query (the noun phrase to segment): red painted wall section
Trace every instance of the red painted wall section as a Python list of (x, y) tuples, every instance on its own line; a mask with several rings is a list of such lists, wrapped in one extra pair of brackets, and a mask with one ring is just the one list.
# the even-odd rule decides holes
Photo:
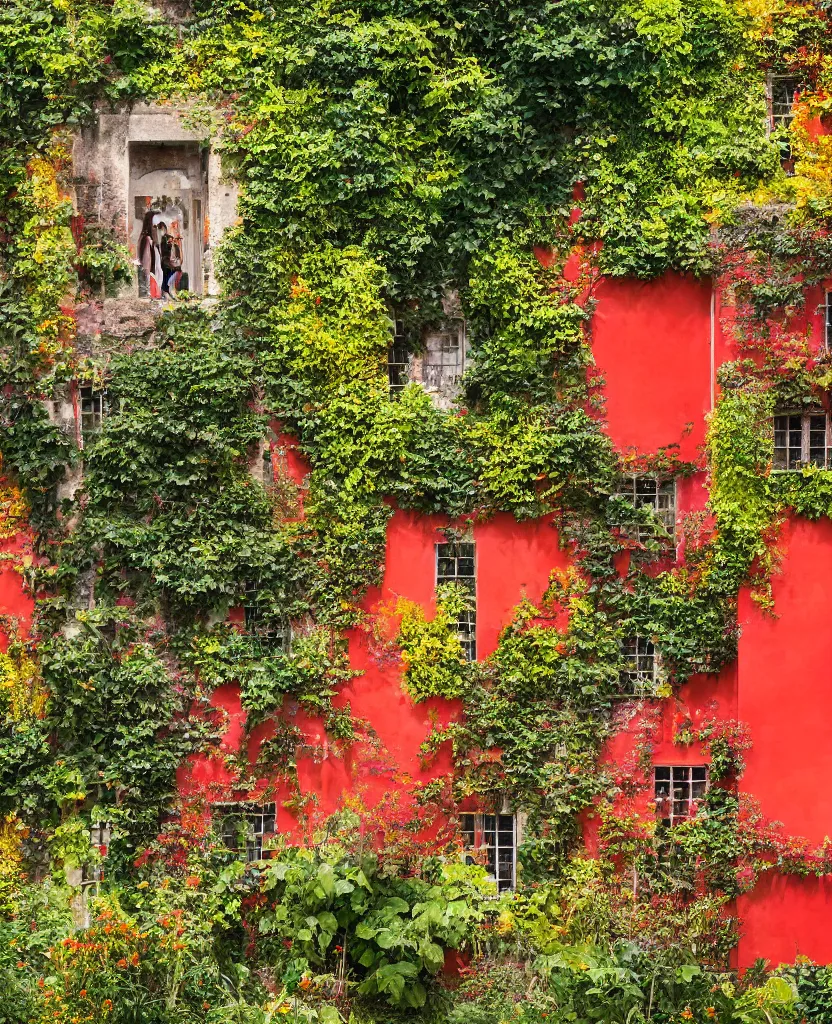
[[(444, 725), (458, 713), (458, 704), (437, 699), (415, 705), (401, 688), (402, 663), (379, 649), (369, 633), (354, 629), (349, 635), (350, 662), (361, 674), (341, 690), (339, 703), (349, 703), (356, 718), (369, 722), (378, 741), (377, 746), (362, 746), (342, 757), (328, 742), (320, 722), (287, 703), (284, 715), (301, 728), (307, 742), (324, 747), (324, 757), (302, 758), (297, 767), (301, 792), (316, 794), (316, 815), (323, 816), (337, 809), (346, 793), (372, 807), (396, 790), (403, 790), (451, 771), (449, 752), (442, 750), (430, 765), (423, 765), (419, 751), (435, 720)], [(568, 557), (549, 518), (521, 523), (508, 516), (499, 516), (473, 527), (477, 556), (477, 608), (479, 657), (484, 658), (495, 649), (500, 630), (511, 621), (514, 609), (524, 596), (539, 603), (554, 568), (566, 568)], [(442, 530), (449, 520), (396, 511), (388, 526), (387, 556), (382, 587), (368, 594), (364, 603), (368, 611), (390, 616), (399, 597), (416, 602), (433, 615), (436, 565), (435, 544), (445, 539)], [(180, 779), (183, 792), (230, 798), (234, 779), (221, 759), (200, 757), (183, 769)], [(224, 686), (215, 692), (211, 701), (226, 719), (223, 748), (230, 754), (244, 742), (245, 718), (237, 686)], [(260, 741), (272, 731), (265, 725), (255, 731), (248, 744), (249, 760), (255, 761)], [(297, 833), (297, 820), (290, 811), (279, 811), (281, 832)], [(278, 803), (291, 795), (285, 785), (277, 790)]]
[(705, 416), (710, 408), (711, 375), (710, 334), (711, 283), (669, 272), (655, 281), (604, 279), (596, 288), (598, 303), (591, 325), (593, 351), (598, 368), (606, 379), (606, 416), (608, 432), (619, 451), (626, 452), (630, 447), (647, 454), (669, 444), (680, 444), (682, 458), (694, 459), (705, 435)]
[(539, 603), (547, 587), (552, 569), (566, 569), (569, 555), (560, 546), (558, 535), (549, 518), (518, 523), (509, 515), (497, 515), (492, 519), (476, 526), (474, 531), (477, 548), (477, 634), (478, 656), (482, 660), (496, 649), (500, 631), (511, 621), (515, 607), (524, 597), (535, 603)]
[(747, 766), (741, 788), (758, 799), (764, 816), (782, 822), (788, 832), (819, 844), (832, 830), (832, 789), (823, 782), (832, 776), (832, 748), (828, 710), (832, 705), (832, 588), (832, 523), (825, 519), (815, 523), (798, 519), (786, 521), (777, 545), (783, 556), (782, 571), (772, 579), (776, 616), (764, 614), (751, 600), (748, 592), (741, 593), (739, 614), (742, 628), (738, 657), (739, 717), (749, 725), (753, 746), (746, 756)]
[[(9, 616), (18, 621), (22, 633), (27, 634), (30, 627), (34, 603), (31, 597), (24, 592), (22, 577), (15, 569), (12, 561), (2, 560), (0, 564), (0, 615)], [(27, 548), (23, 534), (0, 542), (0, 553), (6, 555), (11, 554), (16, 559), (23, 557)], [(4, 631), (0, 629), (0, 649), (5, 650), (8, 639)]]
[[(832, 791), (825, 781), (832, 776), (832, 748), (828, 710), (832, 705), (832, 589), (832, 522), (795, 519), (786, 521), (777, 544), (783, 555), (782, 570), (773, 580), (775, 617), (762, 612), (743, 591), (739, 611), (742, 628), (738, 657), (739, 719), (748, 724), (753, 745), (746, 755), (747, 769), (741, 781), (741, 789), (757, 801), (765, 818), (783, 823), (785, 834), (806, 838), (815, 846), (832, 833)], [(798, 951), (822, 962), (832, 962), (832, 930), (829, 926), (832, 891), (832, 881), (775, 876), (764, 878), (758, 888), (739, 903), (744, 932), (739, 947), (739, 965), (746, 966), (761, 955), (774, 963), (793, 959)]]
[(818, 963), (832, 963), (832, 879), (787, 877), (772, 871), (763, 876), (752, 893), (741, 896), (736, 903), (741, 925), (741, 934), (738, 951), (738, 967), (743, 969), (753, 964), (756, 959), (762, 957), (772, 965), (793, 962), (797, 955), (806, 956)]
[[(652, 765), (700, 765), (708, 763), (701, 743), (682, 745), (674, 742), (674, 735), (690, 720), (694, 727), (709, 719), (735, 720), (737, 712), (737, 683), (735, 667), (729, 664), (719, 675), (695, 675), (679, 689), (678, 699), (629, 705), (618, 710), (617, 731), (607, 740), (599, 760), (611, 769), (615, 777), (638, 777), (638, 745), (645, 742), (650, 744)], [(621, 797), (618, 803), (619, 811), (629, 813), (635, 811), (649, 818), (654, 812), (652, 780), (648, 780), (648, 786), (633, 798)], [(597, 853), (597, 831), (599, 820), (590, 812), (584, 819), (584, 841), (590, 855)]]

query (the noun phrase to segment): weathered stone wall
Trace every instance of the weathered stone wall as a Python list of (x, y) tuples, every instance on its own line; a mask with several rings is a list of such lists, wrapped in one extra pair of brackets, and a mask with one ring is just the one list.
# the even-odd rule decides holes
[[(158, 153), (168, 151), (170, 164), (180, 166), (199, 198), (202, 223), (198, 227), (202, 245), (199, 280), (191, 283), (194, 292), (208, 298), (217, 294), (218, 287), (214, 271), (214, 252), (226, 229), (236, 221), (238, 186), (223, 177), (219, 154), (211, 147), (211, 129), (197, 125), (193, 109), (137, 104), (128, 109), (100, 111), (97, 121), (77, 135), (73, 149), (74, 199), (76, 211), (86, 224), (99, 224), (112, 232), (118, 241), (129, 246), (135, 258), (135, 210), (131, 208), (131, 159), (133, 164), (133, 176), (151, 171), (154, 159), (157, 166), (166, 163)], [(139, 298), (136, 282), (123, 286), (116, 297), (92, 300), (77, 308), (79, 340), (86, 348), (99, 336), (121, 339), (151, 334), (159, 303)]]

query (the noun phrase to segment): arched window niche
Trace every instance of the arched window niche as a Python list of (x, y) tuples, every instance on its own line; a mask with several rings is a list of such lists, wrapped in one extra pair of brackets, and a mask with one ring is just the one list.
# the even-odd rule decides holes
[(131, 249), (136, 255), (136, 294), (141, 298), (173, 298), (185, 294), (202, 296), (207, 290), (204, 256), (207, 240), (207, 226), (208, 150), (197, 143), (131, 142), (129, 146), (129, 178), (128, 219)]

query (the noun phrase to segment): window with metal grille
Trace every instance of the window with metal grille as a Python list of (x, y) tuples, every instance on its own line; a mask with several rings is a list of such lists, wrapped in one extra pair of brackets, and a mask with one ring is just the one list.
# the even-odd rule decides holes
[(473, 662), (476, 658), (476, 587), (475, 546), (473, 542), (450, 542), (436, 544), (436, 580), (437, 586), (450, 583), (460, 584), (470, 595), (470, 608), (462, 612), (456, 623), (457, 633), (467, 660)]
[(466, 862), (480, 864), (485, 867), (490, 877), (495, 881), (499, 892), (514, 888), (516, 883), (516, 822), (514, 814), (498, 814), (464, 813), (459, 817)]
[(794, 117), (794, 107), (797, 96), (801, 90), (801, 83), (799, 78), (786, 75), (773, 75), (769, 81), (769, 92), (772, 127), (789, 127)]
[(635, 635), (621, 641), (621, 653), (625, 664), (620, 673), (620, 680), (626, 692), (636, 695), (648, 694), (654, 692), (659, 681), (660, 673), (660, 661), (654, 645), (649, 639)]
[(783, 413), (774, 416), (774, 470), (795, 470), (804, 466), (813, 465), (825, 468), (830, 465), (830, 449), (832, 445), (829, 428), (829, 417), (825, 412), (818, 410), (805, 412)]
[(394, 320), (394, 333), (392, 343), (388, 350), (387, 365), (390, 394), (395, 395), (403, 389), (408, 382), (409, 357), (403, 320)]
[(90, 386), (81, 386), (79, 391), (81, 434), (89, 436), (101, 430), (103, 420), (109, 411), (106, 391), (97, 390)]
[(423, 366), (423, 382), (429, 388), (440, 390), (456, 385), (460, 380), (464, 370), (464, 339), (462, 329), (452, 328), (427, 336), (425, 358)]
[(692, 817), (696, 814), (698, 802), (705, 796), (708, 783), (706, 766), (655, 766), (654, 771), (654, 786), (656, 814), (662, 825), (670, 827)]
[(253, 639), (260, 655), (268, 655), (280, 652), (289, 652), (291, 645), (291, 627), (289, 621), (275, 612), (270, 604), (262, 600), (258, 584), (249, 581), (245, 587), (243, 603), (245, 632)]
[(627, 533), (640, 542), (652, 539), (667, 534), (671, 539), (675, 537), (676, 521), (676, 480), (649, 475), (628, 475), (621, 480), (617, 496), (625, 499), (638, 509), (647, 507), (651, 509), (655, 517), (655, 523), (638, 523), (626, 528)]
[(232, 852), (245, 855), (247, 862), (262, 859), (264, 839), (276, 832), (276, 807), (275, 803), (261, 804), (243, 802), (233, 803), (213, 803), (212, 814), (216, 831), (220, 836), (224, 846)]

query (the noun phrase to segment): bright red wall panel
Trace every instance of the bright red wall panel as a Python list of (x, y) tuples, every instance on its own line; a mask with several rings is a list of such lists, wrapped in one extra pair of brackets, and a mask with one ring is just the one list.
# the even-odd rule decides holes
[(595, 291), (598, 302), (591, 326), (592, 349), (599, 370), (605, 377), (606, 418), (610, 435), (617, 448), (623, 452), (632, 447), (645, 454), (671, 444), (680, 444), (682, 458), (693, 459), (705, 436), (705, 417), (711, 406), (711, 283), (669, 272), (657, 280), (644, 282), (621, 279), (603, 279)]

